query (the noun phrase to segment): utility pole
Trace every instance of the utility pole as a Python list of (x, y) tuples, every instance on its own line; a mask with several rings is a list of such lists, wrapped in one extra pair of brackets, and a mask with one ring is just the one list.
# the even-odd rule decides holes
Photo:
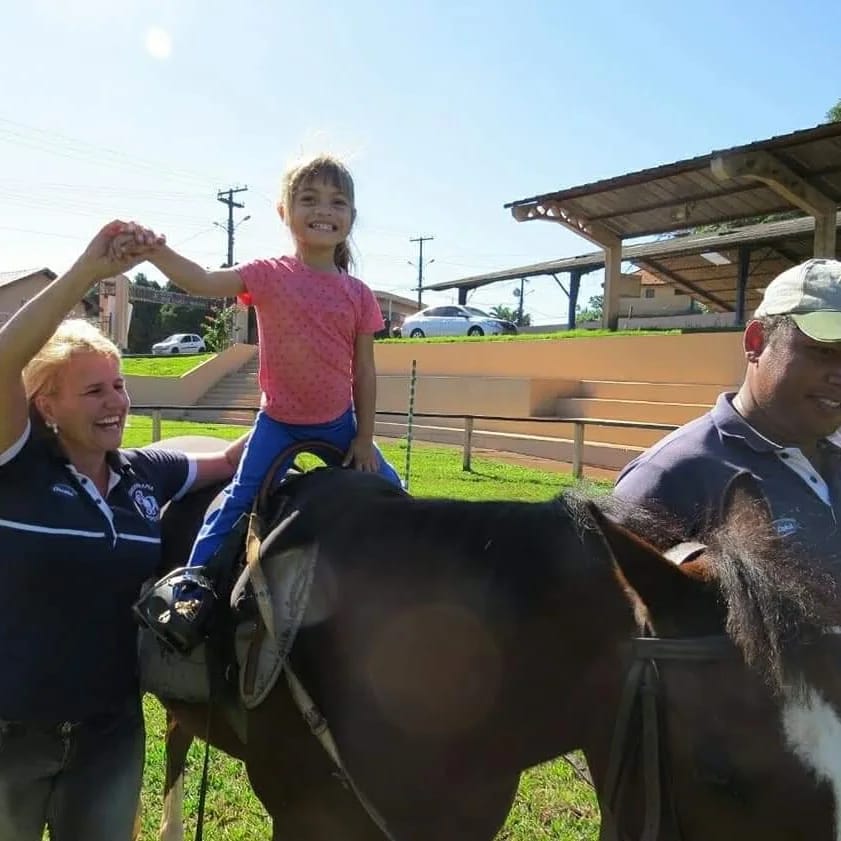
[(234, 207), (242, 209), (245, 204), (234, 200), (234, 194), (247, 191), (247, 186), (241, 186), (218, 191), (217, 200), (227, 206), (228, 210), (228, 216), (227, 225), (223, 227), (227, 234), (227, 259), (224, 268), (232, 268), (234, 264), (234, 234), (235, 228), (233, 216)]
[[(423, 274), (424, 263), (423, 250), (423, 246), (424, 242), (434, 240), (434, 237), (428, 237), (421, 236), (414, 238), (410, 238), (409, 242), (418, 243), (419, 253), (417, 266), (418, 270), (418, 284), (417, 288), (418, 296), (418, 309), (422, 308)], [(434, 262), (434, 259), (427, 261), (430, 263)]]
[[(217, 194), (217, 200), (227, 206), (228, 210), (227, 222), (224, 226), (217, 222), (213, 223), (227, 232), (227, 258), (223, 268), (232, 268), (234, 264), (234, 235), (237, 225), (234, 224), (233, 212), (234, 208), (244, 209), (244, 203), (234, 200), (234, 195), (248, 190), (247, 185), (238, 187), (231, 187), (226, 190), (219, 190)], [(232, 338), (230, 334), (232, 327), (231, 322), (227, 321), (229, 326), (227, 339), (230, 344)], [(224, 298), (222, 302), (223, 306), (223, 312), (228, 310), (228, 299)], [(248, 220), (251, 216), (245, 216), (240, 222)]]

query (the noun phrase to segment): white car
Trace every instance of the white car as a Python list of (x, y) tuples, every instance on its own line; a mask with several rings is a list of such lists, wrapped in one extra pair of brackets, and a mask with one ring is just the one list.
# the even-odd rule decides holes
[(401, 335), (405, 338), (416, 338), (440, 336), (477, 336), (507, 334), (517, 334), (517, 328), (512, 322), (498, 319), (475, 307), (450, 305), (427, 308), (405, 319), (401, 328)]
[(206, 349), (204, 340), (198, 334), (174, 334), (160, 342), (156, 343), (152, 346), (152, 353), (156, 355), (179, 354), (193, 354), (205, 352)]

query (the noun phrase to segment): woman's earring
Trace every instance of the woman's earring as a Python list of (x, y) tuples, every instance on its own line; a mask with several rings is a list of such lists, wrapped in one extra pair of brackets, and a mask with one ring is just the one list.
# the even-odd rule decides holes
[(57, 423), (53, 422), (47, 422), (47, 427), (57, 436), (59, 432), (59, 428)]

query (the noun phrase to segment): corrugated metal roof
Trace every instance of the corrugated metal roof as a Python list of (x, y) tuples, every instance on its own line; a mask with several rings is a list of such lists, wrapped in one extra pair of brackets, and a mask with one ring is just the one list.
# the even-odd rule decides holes
[(0, 287), (9, 285), (19, 280), (41, 273), (45, 274), (50, 280), (54, 280), (57, 276), (55, 272), (46, 267), (40, 268), (20, 270), (14, 271), (0, 272)]
[[(739, 252), (741, 246), (749, 246), (752, 253), (747, 300), (748, 309), (758, 305), (762, 290), (779, 272), (812, 256), (814, 220), (811, 216), (749, 226), (726, 231), (681, 236), (622, 247), (622, 259), (650, 272), (710, 305), (715, 310), (726, 311), (735, 309)], [(600, 250), (588, 254), (524, 266), (432, 285), (424, 288), (431, 292), (457, 288), (471, 289), (497, 282), (546, 275), (553, 275), (577, 270), (586, 273), (602, 269), (605, 261), (604, 252)], [(705, 252), (721, 255), (727, 262), (718, 266), (702, 256)], [(841, 212), (836, 217), (836, 225), (841, 228)], [(841, 257), (841, 238), (839, 238), (839, 257)]]
[(712, 174), (711, 163), (717, 156), (762, 151), (770, 153), (826, 196), (841, 206), (841, 123), (828, 123), (811, 128), (647, 169), (510, 202), (505, 208), (553, 206), (586, 223), (597, 223), (623, 239), (659, 234), (709, 224), (714, 224), (790, 210), (792, 205), (762, 182), (742, 179), (720, 181)]

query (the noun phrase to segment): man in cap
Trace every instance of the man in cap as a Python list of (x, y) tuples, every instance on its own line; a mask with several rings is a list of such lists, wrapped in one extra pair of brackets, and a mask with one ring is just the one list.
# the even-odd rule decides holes
[(739, 392), (721, 394), (712, 411), (672, 432), (629, 464), (618, 478), (614, 495), (631, 503), (663, 508), (688, 528), (688, 534), (695, 537), (715, 521), (725, 488), (735, 474), (747, 471), (754, 476), (771, 509), (777, 533), (792, 537), (819, 555), (837, 554), (841, 548), (841, 438), (835, 435), (841, 424), (841, 261), (816, 258), (784, 271), (770, 283), (756, 312), (744, 330), (743, 343), (747, 369)]

